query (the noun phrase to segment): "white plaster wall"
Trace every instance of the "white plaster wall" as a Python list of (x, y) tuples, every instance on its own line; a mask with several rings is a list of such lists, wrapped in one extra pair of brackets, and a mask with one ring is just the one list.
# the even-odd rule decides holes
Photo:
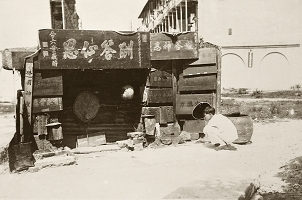
[[(222, 58), (222, 87), (227, 88), (233, 87), (236, 88), (244, 87), (245, 88), (264, 90), (285, 90), (290, 89), (291, 86), (302, 83), (301, 70), (301, 64), (295, 62), (295, 59), (299, 57), (298, 48), (294, 48), (290, 49), (253, 49), (253, 64), (252, 68), (247, 67), (248, 49), (240, 50), (222, 50), (224, 56)], [(276, 53), (270, 54), (264, 58), (263, 57), (267, 54), (271, 52), (275, 52), (278, 51), (287, 56), (288, 60), (281, 55)], [(244, 62), (237, 56), (227, 53), (235, 52), (243, 58)]]
[[(290, 44), (302, 44), (302, 0), (255, 0), (251, 1), (245, 0), (199, 0), (199, 37), (203, 37), (205, 41), (213, 43), (220, 46), (265, 45)], [(302, 84), (302, 49), (301, 48), (277, 49), (261, 49), (253, 50), (254, 54), (254, 63), (253, 68), (247, 68), (237, 56), (225, 56), (222, 60), (222, 88), (234, 87), (236, 88), (241, 87), (254, 88), (266, 90), (280, 90), (287, 89), (296, 84)], [(275, 54), (269, 55), (260, 63), (263, 56), (271, 51), (279, 51), (284, 52), (289, 61), (289, 63), (281, 55)], [(248, 52), (243, 53), (244, 50), (233, 50), (239, 54), (242, 54), (243, 59), (247, 62)], [(227, 34), (230, 27), (232, 30), (232, 35)], [(230, 50), (222, 50), (225, 52)]]

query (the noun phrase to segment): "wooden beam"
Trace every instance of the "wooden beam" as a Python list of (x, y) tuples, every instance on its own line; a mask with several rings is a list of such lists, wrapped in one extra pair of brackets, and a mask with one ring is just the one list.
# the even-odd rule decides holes
[(172, 29), (174, 30), (175, 29), (174, 24), (175, 24), (174, 17), (174, 11), (172, 7), (172, 16), (171, 14), (172, 18)]
[(178, 12), (178, 8), (176, 6), (176, 15), (175, 19), (176, 23), (176, 30), (179, 31), (180, 30), (179, 27)]
[(25, 57), (30, 55), (34, 53), (37, 49), (37, 47), (32, 47), (34, 48), (16, 48), (6, 49), (2, 51), (2, 65), (4, 69), (11, 70), (14, 68), (17, 70), (23, 70), (24, 68), (24, 61)]
[(65, 5), (64, 0), (61, 0), (62, 14), (63, 18), (62, 21), (63, 25), (63, 29), (67, 28), (66, 27), (66, 23), (65, 19), (66, 21), (65, 9)]
[(188, 5), (187, 0), (185, 0), (185, 19), (186, 31), (188, 31)]
[(219, 115), (220, 112), (221, 98), (221, 59), (222, 55), (221, 50), (217, 49), (216, 48), (217, 54), (216, 52), (217, 58), (217, 81), (216, 98), (216, 111)]
[(171, 25), (170, 22), (170, 14), (168, 14), (168, 28), (167, 32), (170, 32)]
[(173, 95), (173, 121), (175, 122), (177, 121), (176, 114), (176, 97), (178, 92), (177, 89), (178, 91), (177, 75), (178, 77), (177, 73), (177, 69), (175, 61), (172, 61), (172, 79)]
[(258, 45), (242, 46), (223, 46), (220, 48), (225, 49), (258, 49), (275, 48), (293, 48), (300, 47), (300, 44), (284, 44), (282, 45)]
[(184, 31), (183, 30), (183, 16), (182, 3), (180, 5), (180, 27), (181, 25), (180, 32)]

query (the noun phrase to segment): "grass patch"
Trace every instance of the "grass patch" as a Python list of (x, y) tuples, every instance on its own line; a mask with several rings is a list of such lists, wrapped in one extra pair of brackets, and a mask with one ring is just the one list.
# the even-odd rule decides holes
[(280, 168), (284, 171), (278, 173), (277, 177), (281, 177), (284, 182), (288, 183), (288, 186), (284, 187), (286, 188), (283, 188), (286, 193), (293, 193), (301, 197), (302, 197), (302, 157), (297, 157), (289, 162), (289, 163), (282, 167)]
[(225, 97), (230, 97), (234, 98), (238, 97), (243, 98), (278, 98), (297, 99), (302, 99), (302, 91), (298, 90), (286, 90), (282, 91), (266, 92), (260, 90), (256, 90), (251, 92), (246, 92), (246, 90), (240, 89), (238, 90), (233, 90), (229, 92), (226, 92), (222, 93), (222, 96)]
[(272, 120), (277, 118), (281, 119), (283, 118), (298, 119), (302, 119), (302, 101), (256, 101), (246, 102), (242, 101), (242, 102), (226, 100), (222, 101), (221, 109), (221, 113), (224, 114), (233, 114), (228, 112), (230, 112), (234, 111), (234, 110), (239, 112), (242, 114), (251, 116), (252, 119), (257, 122), (258, 121), (263, 121)]
[(15, 105), (11, 103), (0, 103), (0, 114), (2, 114), (13, 113), (15, 109)]
[(0, 147), (0, 164), (2, 164), (8, 161), (8, 150), (6, 146), (5, 148), (1, 149)]

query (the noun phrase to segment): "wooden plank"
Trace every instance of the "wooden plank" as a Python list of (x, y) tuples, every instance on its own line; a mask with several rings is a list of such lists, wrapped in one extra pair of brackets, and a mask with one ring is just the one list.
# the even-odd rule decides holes
[(174, 122), (174, 117), (173, 106), (160, 106), (160, 124), (163, 124), (170, 123)]
[(160, 107), (142, 107), (142, 115), (154, 115), (155, 119), (156, 119), (156, 123), (159, 123), (160, 119)]
[(88, 147), (89, 145), (88, 141), (88, 137), (87, 134), (82, 134), (84, 135), (77, 135), (77, 139), (76, 146), (79, 147)]
[(152, 72), (151, 72), (147, 80), (146, 86), (153, 87), (172, 87), (172, 75), (167, 72), (159, 70), (157, 70)]
[(39, 135), (43, 135), (43, 134), (47, 135), (47, 127), (46, 127), (49, 117), (47, 115), (41, 114), (39, 116), (38, 114), (35, 118), (35, 120), (37, 124), (37, 134)]
[(197, 59), (198, 57), (198, 48), (197, 33), (193, 32), (190, 32), (181, 34), (175, 36), (162, 33), (151, 33), (150, 38), (150, 44), (151, 60), (162, 60), (185, 59)]
[(160, 124), (167, 124), (168, 119), (166, 118), (168, 118), (167, 109), (166, 107), (160, 107)]
[(54, 111), (58, 111), (63, 110), (63, 106), (62, 97), (53, 97), (49, 98), (34, 98), (33, 101), (33, 113), (46, 112)]
[(213, 105), (213, 94), (178, 94), (176, 98), (176, 114), (181, 115), (192, 115), (192, 112), (196, 105), (197, 105), (201, 102), (206, 102), (210, 104), (211, 105)]
[(95, 132), (97, 133), (92, 133), (88, 134), (88, 145), (91, 146), (97, 146), (101, 145), (106, 144), (106, 139), (105, 132)]
[(216, 99), (215, 98), (216, 105), (216, 113), (220, 113), (221, 103), (221, 61), (222, 55), (221, 50), (217, 49), (216, 52), (217, 50), (217, 66), (218, 70), (217, 77), (217, 82)]
[(4, 69), (11, 70), (14, 68), (17, 70), (23, 70), (24, 68), (24, 61), (25, 57), (30, 55), (34, 53), (36, 49), (37, 48), (21, 48), (17, 49), (6, 49), (2, 51), (2, 65)]
[(70, 148), (76, 148), (77, 146), (77, 136), (75, 135), (71, 135), (65, 134), (65, 133), (64, 131), (63, 144), (64, 146), (68, 146)]
[(172, 78), (173, 94), (173, 122), (176, 122), (177, 121), (176, 114), (176, 97), (179, 91), (178, 90), (178, 73), (179, 73), (177, 69), (176, 61), (172, 61)]
[(147, 88), (146, 91), (146, 100), (147, 104), (160, 103), (172, 103), (173, 101), (173, 95), (172, 88), (168, 88), (154, 89)]
[(63, 95), (63, 85), (62, 72), (44, 72), (44, 71), (40, 73), (35, 73), (34, 85), (33, 96), (58, 96)]
[[(173, 110), (173, 106), (160, 106), (158, 107), (142, 107), (142, 115), (154, 115), (155, 120), (156, 118), (156, 123), (163, 123), (162, 118), (163, 118), (162, 113), (165, 117), (165, 123), (168, 123), (173, 122), (173, 114), (174, 114)], [(165, 110), (165, 114), (164, 115), (163, 110)]]
[(195, 66), (190, 66), (183, 69), (183, 76), (188, 76), (201, 75), (205, 75), (210, 74), (217, 73), (217, 66), (215, 65), (200, 65), (202, 66), (193, 67)]
[[(21, 142), (24, 142), (24, 132), (23, 128), (24, 124), (23, 119), (24, 110), (23, 112), (24, 105), (24, 101), (23, 96), (20, 96), (20, 99), (18, 103), (19, 103), (19, 114), (18, 112), (19, 118), (19, 123), (20, 121), (19, 128), (19, 133), (21, 138)], [(17, 125), (16, 127), (18, 127)]]
[(203, 133), (203, 129), (205, 125), (205, 121), (203, 120), (185, 120), (183, 126), (183, 131), (185, 131), (191, 133)]
[(39, 31), (39, 38), (41, 49), (41, 53), (39, 54), (40, 66), (41, 69), (118, 69), (141, 68), (150, 68), (150, 32), (124, 32), (85, 30), (61, 30), (45, 29)]
[(32, 116), (33, 100), (32, 96), (33, 88), (33, 76), (34, 70), (33, 63), (26, 62), (25, 68), (24, 91), (24, 99), (27, 116), (28, 121), (31, 126), (32, 124)]
[(154, 118), (144, 118), (145, 131), (147, 135), (154, 135), (155, 131), (156, 119)]
[(183, 77), (181, 74), (179, 77), (179, 91), (190, 91), (209, 90), (216, 90), (217, 86), (217, 81), (216, 74), (211, 74), (213, 75), (207, 75), (195, 76)]
[(214, 48), (200, 48), (199, 51), (199, 59), (196, 61), (190, 64), (191, 66), (198, 65), (208, 64), (212, 64), (216, 63), (217, 60), (216, 55), (216, 49)]

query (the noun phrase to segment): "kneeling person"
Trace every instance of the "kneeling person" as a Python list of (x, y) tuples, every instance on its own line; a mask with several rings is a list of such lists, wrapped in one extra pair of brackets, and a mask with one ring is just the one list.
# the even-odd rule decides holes
[(204, 113), (205, 126), (203, 131), (207, 140), (211, 142), (211, 144), (215, 145), (216, 146), (215, 150), (220, 150), (224, 149), (231, 150), (236, 150), (235, 146), (231, 146), (231, 143), (238, 138), (237, 130), (234, 124), (225, 116), (221, 114), (215, 114), (215, 109), (212, 107), (206, 107)]

